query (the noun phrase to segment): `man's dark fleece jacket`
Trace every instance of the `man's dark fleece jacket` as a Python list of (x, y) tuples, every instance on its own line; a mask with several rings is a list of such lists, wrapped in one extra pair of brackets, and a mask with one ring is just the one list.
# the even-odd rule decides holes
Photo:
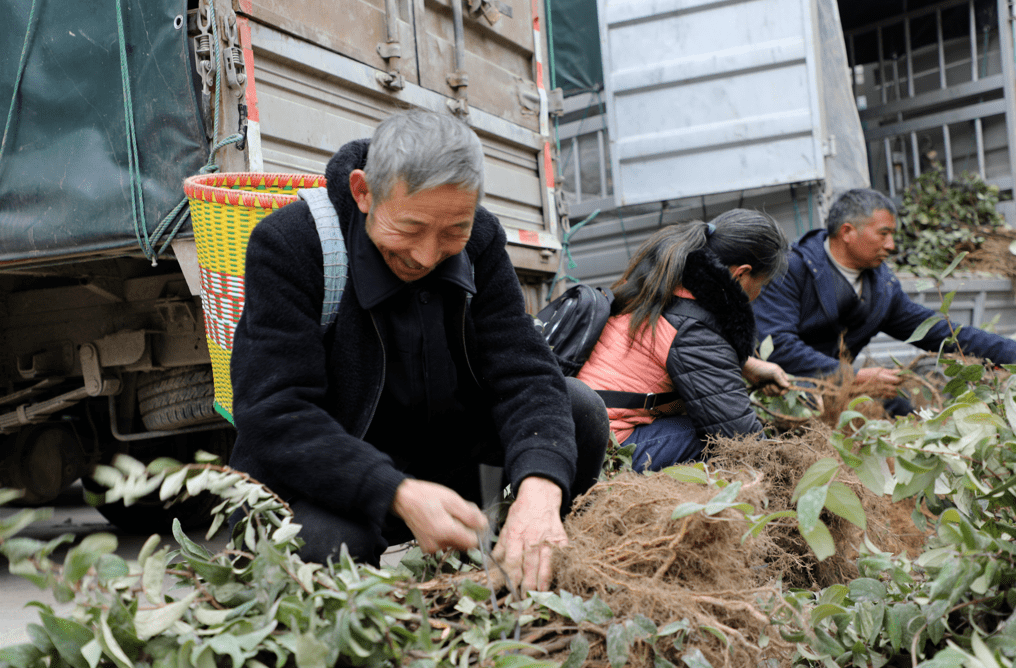
[[(839, 279), (824, 248), (827, 230), (815, 230), (808, 233), (792, 246), (787, 275), (767, 285), (753, 305), (760, 339), (771, 335), (774, 348), (768, 360), (777, 364), (790, 374), (804, 376), (826, 375), (839, 368), (839, 345), (841, 333), (851, 357), (855, 358), (877, 333), (884, 332), (899, 340), (907, 340), (922, 322), (935, 315), (933, 311), (915, 303), (904, 293), (897, 278), (886, 264), (862, 272), (863, 286), (861, 298), (869, 300), (867, 317), (860, 323), (849, 327), (844, 324), (848, 319), (837, 306), (836, 283)], [(1001, 364), (1016, 362), (1016, 341), (972, 327), (964, 327), (959, 331), (958, 342), (963, 351)], [(916, 345), (926, 350), (937, 351), (943, 340), (953, 334), (944, 320), (935, 324)]]
[[(354, 263), (340, 302), (335, 325), (324, 332), (319, 324), (324, 296), (322, 247), (306, 202), (297, 201), (272, 214), (258, 224), (249, 239), (246, 264), (246, 304), (234, 339), (232, 370), (234, 417), (238, 435), (230, 463), (286, 497), (297, 495), (339, 515), (383, 526), (397, 487), (408, 476), (393, 461), (384, 444), (371, 444), (363, 440), (375, 417), (393, 352), (385, 345), (383, 302), (370, 310), (361, 307)], [(472, 233), (464, 251), (473, 267), (474, 297), (458, 285), (450, 285), (452, 298), (445, 300), (450, 350), (478, 386), (474, 393), (484, 398), (504, 452), (503, 466), (514, 489), (529, 475), (550, 479), (562, 489), (564, 509), (569, 503), (577, 456), (571, 408), (564, 379), (549, 348), (526, 312), (519, 281), (506, 251), (506, 236), (495, 216), (477, 206)], [(359, 140), (343, 146), (329, 162), (326, 173), (328, 191), (349, 248), (352, 226), (364, 222), (349, 189), (349, 173), (365, 165), (369, 140)], [(438, 463), (452, 456), (439, 438), (415, 443)]]

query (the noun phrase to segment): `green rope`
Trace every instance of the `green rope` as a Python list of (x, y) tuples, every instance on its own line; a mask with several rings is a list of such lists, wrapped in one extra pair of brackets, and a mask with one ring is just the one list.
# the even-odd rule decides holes
[[(162, 220), (150, 234), (148, 230), (144, 210), (143, 195), (136, 129), (134, 118), (129, 73), (126, 56), (126, 43), (122, 17), (121, 0), (117, 0), (116, 5), (122, 81), (124, 96), (125, 115), (128, 143), (128, 168), (131, 180), (132, 210), (136, 237), (147, 259), (151, 260), (153, 267), (157, 265), (159, 255), (164, 254), (189, 217), (188, 202), (186, 196)], [(221, 55), (214, 3), (209, 1), (209, 18), (212, 29), (212, 37), (215, 66), (215, 92), (212, 136), (217, 138), (219, 130), (221, 89)], [(210, 150), (207, 162), (199, 171), (203, 174), (219, 170), (215, 160), (216, 153), (226, 145), (240, 141), (243, 135), (235, 133), (216, 143)], [(155, 245), (165, 236), (165, 240), (156, 251)]]
[[(570, 242), (572, 236), (599, 215), (601, 210), (597, 209), (580, 222), (570, 228), (570, 230), (563, 235), (562, 243), (563, 257), (567, 259), (566, 267), (569, 271), (578, 267), (571, 253)], [(547, 297), (547, 302), (551, 301), (555, 289), (558, 282), (562, 277), (575, 283), (580, 283), (579, 279), (567, 273), (563, 274), (563, 276), (559, 273), (554, 276)]]
[(153, 253), (148, 233), (144, 206), (139, 154), (128, 66), (121, 0), (116, 0), (116, 13), (122, 81), (123, 100), (125, 116), (125, 132), (128, 144), (127, 158), (129, 183), (131, 192), (131, 204), (135, 234), (147, 259), (153, 259)]
[(16, 105), (17, 95), (26, 66), (28, 49), (34, 32), (35, 22), (34, 18), (36, 6), (36, 0), (32, 0), (25, 37), (15, 82), (13, 89), (11, 102), (5, 125), (3, 136), (0, 142), (0, 165), (3, 164), (2, 160), (7, 141), (8, 135), (12, 122), (13, 112)]

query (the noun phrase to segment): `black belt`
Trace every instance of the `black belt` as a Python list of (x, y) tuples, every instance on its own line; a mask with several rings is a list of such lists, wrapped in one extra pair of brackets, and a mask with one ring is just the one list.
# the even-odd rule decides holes
[(641, 393), (605, 390), (596, 390), (597, 394), (602, 398), (606, 406), (610, 408), (642, 409), (651, 410), (657, 407), (671, 403), (680, 399), (678, 392), (656, 393)]

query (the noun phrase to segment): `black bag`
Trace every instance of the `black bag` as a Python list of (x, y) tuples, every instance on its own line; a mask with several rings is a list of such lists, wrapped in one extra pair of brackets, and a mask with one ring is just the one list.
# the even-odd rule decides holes
[[(549, 344), (562, 371), (565, 376), (575, 376), (587, 360), (596, 344), (609, 317), (614, 297), (608, 288), (597, 288), (584, 284), (578, 284), (570, 288), (540, 311), (536, 316), (535, 324)], [(651, 409), (679, 399), (678, 393), (647, 394), (616, 391), (596, 390), (608, 407)]]
[(536, 325), (550, 345), (565, 376), (575, 376), (587, 360), (609, 318), (613, 295), (609, 289), (597, 288), (584, 284), (577, 284), (567, 290), (536, 314)]

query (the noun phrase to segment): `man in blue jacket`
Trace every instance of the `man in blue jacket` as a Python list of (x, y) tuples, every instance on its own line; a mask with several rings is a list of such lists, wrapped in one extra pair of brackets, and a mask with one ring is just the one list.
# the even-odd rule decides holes
[(376, 565), (387, 544), (416, 538), (425, 551), (475, 548), (487, 522), (476, 504), (481, 502), (477, 464), (501, 465), (515, 495), (494, 555), (523, 589), (547, 589), (551, 580), (551, 547), (568, 542), (560, 517), (597, 478), (610, 433), (603, 401), (579, 381), (564, 378), (549, 348), (527, 313), (519, 282), (507, 252), (505, 233), (495, 216), (479, 205), (483, 190), (483, 150), (471, 128), (447, 114), (417, 111), (385, 118), (370, 139), (347, 143), (326, 166), (328, 196), (337, 213), (349, 259), (349, 272), (334, 324), (323, 332), (319, 324), (325, 292), (322, 247), (308, 204), (296, 201), (265, 218), (251, 234), (246, 259), (246, 304), (235, 335), (232, 357), (233, 407), (238, 436), (230, 463), (271, 487), (291, 505), (305, 542), (300, 555), (310, 562), (335, 557), (343, 543), (354, 557)]
[[(900, 340), (908, 340), (920, 324), (936, 313), (911, 301), (884, 262), (895, 249), (893, 235), (896, 230), (897, 209), (891, 199), (872, 189), (853, 189), (844, 194), (831, 206), (826, 230), (812, 230), (792, 246), (787, 276), (768, 285), (753, 304), (760, 338), (772, 335), (774, 350), (769, 359), (794, 376), (818, 376), (837, 371), (841, 338), (852, 359), (881, 331)], [(936, 352), (943, 340), (959, 329), (957, 340), (962, 351), (999, 363), (1016, 363), (1016, 341), (971, 327), (960, 328), (943, 320), (935, 324), (915, 345)], [(895, 369), (868, 367), (859, 370), (855, 379), (870, 394), (893, 400), (903, 379)], [(899, 398), (886, 404), (893, 415), (910, 411), (909, 403)]]

